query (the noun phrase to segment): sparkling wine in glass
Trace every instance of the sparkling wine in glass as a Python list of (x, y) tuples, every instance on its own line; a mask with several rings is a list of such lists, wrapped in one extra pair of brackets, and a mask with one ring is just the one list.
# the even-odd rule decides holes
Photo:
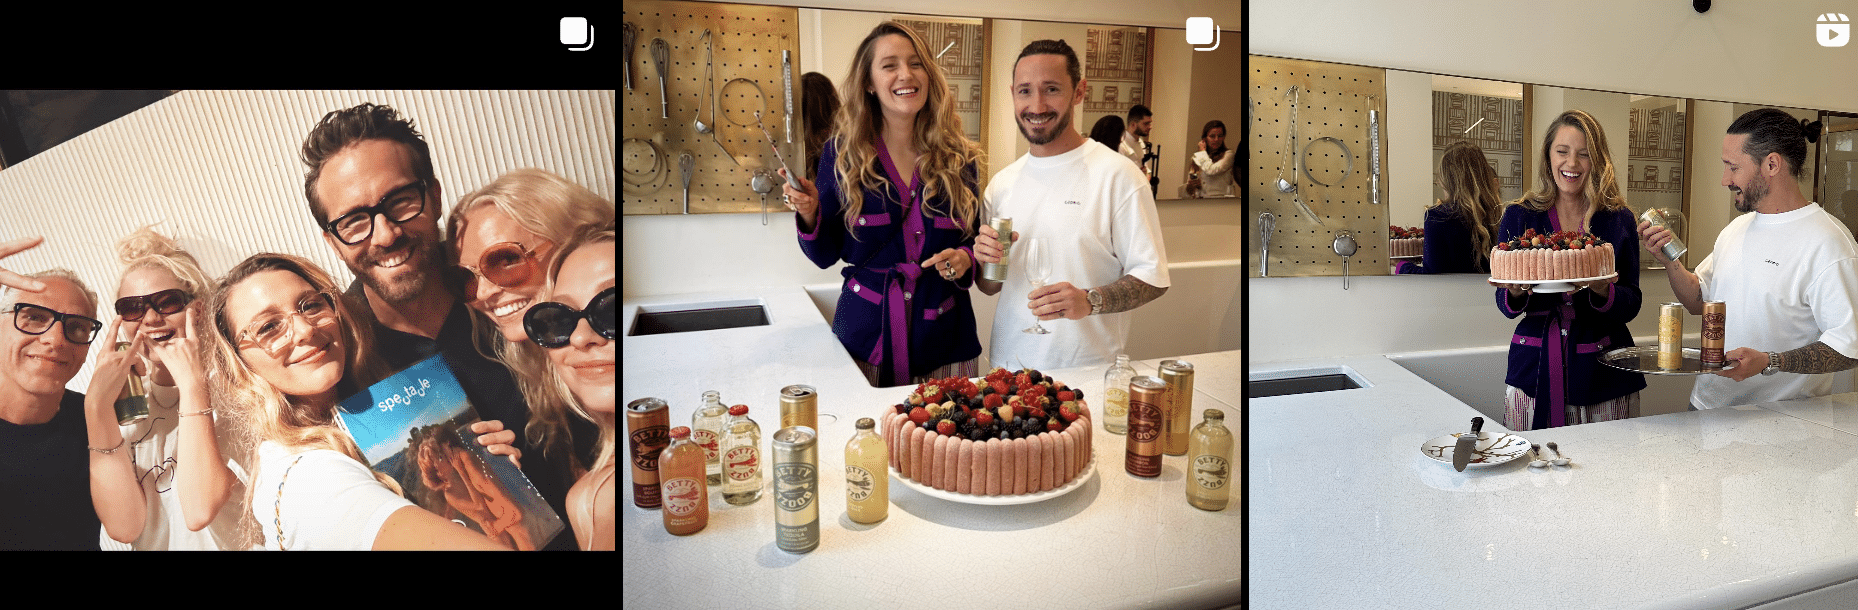
[[(1046, 285), (1050, 279), (1051, 267), (1051, 255), (1047, 250), (1048, 246), (1038, 239), (1027, 239), (1023, 247), (1023, 256), (1021, 260), (1031, 285), (1036, 288)], [(1041, 326), (1035, 313), (1035, 323), (1033, 327), (1027, 328), (1021, 332), (1036, 334), (1050, 334), (1049, 330)]]

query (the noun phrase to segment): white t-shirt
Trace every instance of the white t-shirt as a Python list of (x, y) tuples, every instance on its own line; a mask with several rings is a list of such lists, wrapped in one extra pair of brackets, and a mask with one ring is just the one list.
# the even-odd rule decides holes
[(1144, 176), (1144, 184), (1147, 179), (1147, 165), (1142, 162), (1145, 152), (1144, 141), (1129, 131), (1125, 131), (1122, 135), (1122, 141), (1117, 150), (1120, 154), (1135, 163)]
[(259, 469), (252, 510), (253, 515), (261, 525), (264, 549), (279, 549), (278, 524), (281, 520), (284, 547), (290, 550), (370, 550), (379, 531), (389, 516), (401, 508), (414, 505), (380, 483), (369, 468), (339, 452), (323, 449), (294, 452), (271, 441), (264, 441), (259, 448)]
[(181, 505), (180, 492), (175, 483), (180, 466), (177, 460), (179, 443), (179, 393), (174, 387), (149, 384), (150, 418), (118, 428), (128, 444), (147, 504), (145, 524), (141, 534), (131, 545), (112, 540), (104, 530), (98, 534), (102, 550), (230, 550), (236, 548), (240, 516), (243, 510), (248, 479), (246, 465), (235, 459), (237, 445), (230, 426), (218, 419), (217, 412), (205, 417), (214, 417), (216, 441), (236, 479), (231, 494), (211, 523), (200, 531), (189, 531)]
[[(1813, 202), (1806, 207), (1781, 214), (1748, 213), (1733, 219), (1717, 238), (1714, 251), (1697, 268), (1703, 299), (1726, 302), (1725, 350), (1746, 347), (1766, 352), (1786, 352), (1820, 341), (1847, 357), (1858, 357), (1858, 321), (1854, 321), (1854, 301), (1858, 299), (1858, 248), (1849, 229)], [(1701, 409), (1753, 404), (1829, 394), (1833, 374), (1799, 374), (1780, 372), (1770, 376), (1757, 375), (1740, 382), (1716, 375), (1699, 375), (1690, 400)]]
[(1232, 171), (1236, 154), (1236, 149), (1228, 149), (1218, 161), (1213, 160), (1207, 151), (1197, 151), (1193, 157), (1193, 161), (1201, 170), (1200, 178), (1202, 186), (1202, 197), (1208, 198), (1219, 197), (1236, 197), (1234, 176)]
[(1124, 349), (1132, 312), (1086, 316), (1080, 320), (1059, 319), (1042, 323), (1052, 334), (1037, 335), (1020, 332), (1035, 322), (1026, 297), (1032, 290), (1018, 246), (1035, 237), (1053, 254), (1050, 283), (1068, 282), (1080, 289), (1101, 288), (1128, 274), (1154, 287), (1169, 287), (1166, 257), (1155, 202), (1142, 173), (1105, 147), (1085, 145), (1052, 157), (1021, 156), (991, 179), (985, 196), (997, 215), (1010, 217), (1022, 240), (1009, 254), (1009, 266), (996, 311), (990, 345), (991, 364), (1011, 370), (1023, 367), (1050, 369), (1110, 363)]

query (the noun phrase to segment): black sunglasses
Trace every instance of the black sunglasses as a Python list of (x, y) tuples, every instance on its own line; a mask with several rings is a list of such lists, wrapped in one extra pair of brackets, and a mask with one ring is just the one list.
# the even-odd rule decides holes
[(5, 312), (14, 314), (14, 323), (17, 330), (30, 335), (41, 335), (49, 330), (54, 323), (64, 322), (64, 336), (74, 344), (88, 345), (93, 341), (101, 327), (101, 322), (95, 319), (75, 314), (62, 313), (45, 307), (18, 302), (11, 311)]
[(161, 291), (147, 295), (123, 297), (115, 301), (115, 310), (124, 321), (136, 321), (142, 319), (147, 310), (152, 309), (164, 315), (171, 315), (181, 312), (191, 301), (193, 296), (180, 288)]
[(383, 215), (395, 223), (404, 223), (421, 215), (425, 206), (427, 185), (424, 179), (395, 189), (382, 197), (376, 205), (360, 208), (324, 224), (322, 229), (336, 236), (338, 240), (347, 245), (356, 245), (371, 237), (374, 225), (373, 216)]
[(534, 305), (525, 313), (523, 323), (525, 331), (531, 340), (542, 347), (552, 349), (567, 345), (580, 320), (587, 320), (591, 329), (609, 340), (616, 338), (616, 287), (609, 287), (592, 298), (584, 310), (578, 310), (559, 302), (545, 302)]

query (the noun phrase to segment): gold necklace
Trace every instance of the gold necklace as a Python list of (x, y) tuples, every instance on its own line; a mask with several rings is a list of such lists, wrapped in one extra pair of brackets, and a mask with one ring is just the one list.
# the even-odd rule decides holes
[(165, 409), (173, 409), (178, 405), (163, 405), (157, 396), (157, 393), (152, 389), (157, 388), (173, 387), (171, 386), (163, 386), (150, 382), (151, 390), (147, 395), (149, 400), (156, 406)]

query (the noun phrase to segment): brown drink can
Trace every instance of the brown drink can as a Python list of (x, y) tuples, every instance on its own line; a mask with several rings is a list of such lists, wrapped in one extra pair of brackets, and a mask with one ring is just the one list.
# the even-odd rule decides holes
[(1725, 355), (1726, 303), (1722, 301), (1705, 301), (1703, 305), (1702, 318), (1702, 337), (1700, 357), (1704, 369), (1721, 369), (1725, 363)]
[(1180, 360), (1164, 360), (1159, 365), (1158, 376), (1166, 386), (1167, 391), (1163, 414), (1162, 453), (1169, 455), (1185, 455), (1188, 449), (1192, 424), (1194, 367), (1191, 363)]
[(786, 428), (796, 426), (804, 426), (818, 431), (817, 415), (818, 405), (818, 394), (813, 386), (796, 384), (783, 388), (780, 395), (780, 428)]
[(1129, 395), (1128, 430), (1126, 436), (1126, 448), (1125, 469), (1131, 475), (1150, 478), (1160, 476), (1162, 460), (1163, 409), (1168, 397), (1168, 388), (1162, 380), (1152, 376), (1135, 376), (1131, 381)]
[(660, 454), (669, 443), (669, 426), (668, 405), (661, 399), (648, 397), (632, 401), (627, 405), (627, 427), (630, 441), (634, 497), (635, 506), (650, 509), (660, 508), (662, 504), (658, 463)]
[(818, 546), (820, 538), (817, 432), (812, 427), (794, 426), (780, 429), (772, 436), (774, 493), (776, 508), (776, 547), (783, 551), (796, 554), (809, 552)]

